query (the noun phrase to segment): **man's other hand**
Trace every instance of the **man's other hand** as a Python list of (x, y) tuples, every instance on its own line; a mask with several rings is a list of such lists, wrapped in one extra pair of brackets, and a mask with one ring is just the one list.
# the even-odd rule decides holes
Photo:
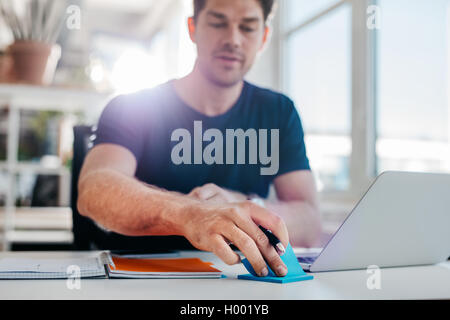
[(242, 202), (247, 200), (247, 196), (238, 192), (236, 192), (224, 189), (214, 184), (211, 183), (194, 189), (187, 195), (194, 198), (200, 200), (211, 202), (219, 204), (224, 203), (237, 203)]
[(270, 243), (267, 237), (258, 226), (260, 225), (270, 230), (278, 237), (286, 248), (289, 241), (287, 228), (283, 220), (277, 215), (249, 201), (238, 203), (223, 203), (205, 202), (189, 209), (184, 216), (183, 223), (183, 235), (190, 241), (192, 245), (201, 250), (213, 252), (227, 264), (232, 265), (240, 262), (240, 256), (230, 248), (229, 244), (233, 243), (245, 256), (249, 261), (257, 274), (261, 276), (267, 276), (266, 261), (274, 272), (279, 276), (284, 276), (288, 273), (286, 267), (275, 249)]

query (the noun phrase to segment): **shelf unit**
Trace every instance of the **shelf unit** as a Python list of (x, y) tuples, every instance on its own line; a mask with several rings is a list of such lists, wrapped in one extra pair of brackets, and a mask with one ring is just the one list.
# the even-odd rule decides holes
[[(20, 112), (24, 110), (47, 111), (57, 111), (67, 114), (82, 112), (86, 123), (92, 124), (96, 122), (103, 108), (111, 97), (111, 94), (102, 94), (90, 91), (75, 89), (21, 85), (0, 84), (0, 108), (8, 110), (6, 134), (7, 138), (6, 161), (0, 161), (0, 170), (6, 178), (7, 183), (4, 208), (0, 208), (0, 249), (9, 250), (12, 242), (27, 242), (34, 241), (43, 243), (52, 242), (66, 242), (71, 240), (70, 230), (71, 226), (71, 217), (70, 210), (67, 206), (70, 200), (70, 170), (62, 165), (48, 166), (42, 163), (24, 162), (18, 160), (20, 128)], [(66, 204), (66, 207), (56, 208), (15, 208), (16, 190), (16, 175), (24, 172), (32, 172), (38, 174), (47, 174), (59, 176), (59, 187), (60, 203)], [(60, 227), (55, 230), (55, 221), (62, 220), (66, 222), (59, 223)], [(24, 230), (23, 225), (29, 225)], [(29, 223), (25, 223), (28, 218)]]

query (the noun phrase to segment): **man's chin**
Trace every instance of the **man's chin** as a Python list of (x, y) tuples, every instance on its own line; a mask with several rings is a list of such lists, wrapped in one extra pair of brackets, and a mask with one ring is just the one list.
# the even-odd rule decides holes
[(203, 64), (199, 63), (200, 71), (206, 79), (216, 86), (226, 88), (232, 87), (240, 84), (243, 80), (246, 73), (245, 70), (240, 69), (235, 67), (231, 68), (224, 68), (223, 66), (212, 64)]
[(230, 77), (222, 77), (211, 75), (208, 78), (213, 84), (220, 87), (227, 88), (235, 86), (243, 81), (243, 75), (238, 75)]

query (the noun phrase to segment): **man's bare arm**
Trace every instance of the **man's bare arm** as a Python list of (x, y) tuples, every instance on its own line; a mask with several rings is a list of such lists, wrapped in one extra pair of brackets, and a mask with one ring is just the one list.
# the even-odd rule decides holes
[(77, 205), (80, 213), (94, 220), (107, 229), (129, 236), (156, 235), (182, 235), (181, 229), (177, 224), (178, 219), (173, 216), (179, 214), (182, 202), (184, 207), (196, 204), (192, 199), (186, 199), (180, 195), (163, 191), (155, 187), (150, 187), (134, 178), (136, 167), (136, 161), (131, 152), (121, 146), (104, 144), (96, 147), (86, 157), (81, 173), (78, 186), (79, 192)]
[(248, 202), (236, 204), (207, 204), (195, 198), (173, 192), (169, 192), (143, 183), (134, 178), (136, 167), (136, 160), (130, 151), (117, 145), (103, 144), (94, 148), (87, 156), (80, 176), (79, 187), (78, 208), (81, 214), (90, 218), (109, 230), (129, 236), (172, 235), (182, 235), (198, 249), (213, 252), (227, 264), (239, 263), (240, 258), (229, 246), (227, 242), (233, 242), (248, 259), (257, 273), (263, 276), (267, 275), (266, 260), (274, 271), (280, 276), (286, 275), (287, 269), (275, 250), (269, 243), (267, 238), (254, 222), (254, 218), (258, 217), (262, 225), (272, 230), (286, 246), (289, 240), (286, 226), (280, 218), (265, 209)]
[(266, 202), (266, 206), (269, 210), (278, 213), (284, 220), (288, 229), (292, 245), (302, 247), (311, 247), (319, 245), (319, 242), (322, 230), (320, 210), (316, 187), (312, 172), (308, 171), (296, 171), (281, 176), (274, 180), (274, 184), (277, 194), (278, 202)]

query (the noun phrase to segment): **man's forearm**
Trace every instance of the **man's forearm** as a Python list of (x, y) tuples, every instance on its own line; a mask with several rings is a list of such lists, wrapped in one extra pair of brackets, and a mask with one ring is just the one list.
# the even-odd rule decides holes
[(187, 207), (197, 204), (197, 200), (189, 198), (177, 193), (167, 191), (146, 185), (135, 179), (113, 170), (106, 169), (93, 171), (83, 178), (79, 184), (78, 208), (81, 214), (89, 217), (106, 229), (125, 235), (132, 236), (163, 235), (182, 235), (181, 222), (180, 216)]
[(285, 222), (288, 229), (290, 241), (293, 246), (302, 247), (313, 247), (319, 244), (320, 237), (322, 230), (320, 214), (318, 209), (305, 201), (273, 202), (265, 201), (265, 205), (267, 209), (281, 216)]

